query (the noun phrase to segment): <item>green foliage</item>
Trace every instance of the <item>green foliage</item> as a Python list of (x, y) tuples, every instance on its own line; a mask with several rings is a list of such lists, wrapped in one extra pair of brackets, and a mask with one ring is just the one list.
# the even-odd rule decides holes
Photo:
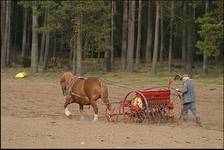
[(23, 6), (25, 8), (30, 8), (37, 2), (35, 1), (29, 1), (21, 0), (23, 1), (19, 1), (18, 4)]
[(41, 11), (40, 7), (41, 9), (42, 1), (36, 1), (38, 0), (31, 1), (21, 0), (23, 1), (19, 1), (18, 4), (23, 6), (25, 8), (31, 8), (32, 9), (32, 13), (35, 15), (40, 16), (42, 11)]
[[(77, 16), (81, 16), (81, 31), (83, 38), (83, 40), (88, 41), (89, 47), (99, 50), (104, 50), (108, 49), (109, 44), (105, 38), (111, 31), (109, 26), (111, 14), (110, 13), (110, 1), (105, 1), (101, 0), (97, 1), (87, 0), (86, 1), (80, 0), (75, 1), (60, 1), (60, 3), (56, 3), (52, 1), (47, 3), (51, 8), (50, 10), (47, 29), (44, 27), (39, 28), (39, 32), (45, 32), (46, 30), (54, 32), (57, 32), (61, 33), (69, 45), (75, 38), (77, 29)], [(46, 5), (44, 9), (47, 9)]]
[(224, 36), (223, 29), (223, 1), (215, 1), (214, 4), (215, 5), (214, 10), (210, 11), (212, 12), (207, 13), (203, 16), (198, 18), (196, 22), (199, 24), (200, 31), (199, 29), (198, 33), (200, 34), (201, 40), (197, 41), (196, 47), (198, 48), (201, 53), (205, 53), (204, 52), (209, 56), (218, 56), (223, 48), (223, 44), (224, 44), (223, 40)]
[[(110, 8), (111, 6), (109, 2), (111, 1), (84, 1), (88, 4), (81, 6), (87, 6), (87, 11), (83, 11), (80, 6), (78, 10), (81, 10), (81, 14), (83, 15), (82, 26), (82, 32), (83, 32), (85, 36), (85, 40), (90, 41), (94, 45), (89, 45), (92, 47), (96, 47), (94, 48), (98, 51), (102, 51), (110, 49), (109, 43), (107, 37), (109, 36), (111, 29), (109, 26), (111, 16), (110, 12)], [(80, 3), (83, 4), (83, 3), (84, 2)]]
[(45, 1), (27, 1), (23, 0), (18, 3), (25, 8), (32, 8), (34, 13), (39, 16), (44, 15), (48, 9), (49, 13), (47, 26), (41, 25), (37, 30), (38, 33), (45, 32), (56, 32), (60, 33), (64, 37), (67, 44), (71, 46), (71, 42), (75, 39), (77, 28), (77, 16), (81, 16), (81, 31), (83, 38), (83, 40), (88, 41), (89, 47), (98, 51), (104, 51), (110, 49), (109, 37), (110, 31), (111, 33), (110, 22), (111, 14), (110, 9), (111, 5), (111, 1), (98, 0), (96, 1), (91, 0), (61, 1), (55, 1), (51, 0)]

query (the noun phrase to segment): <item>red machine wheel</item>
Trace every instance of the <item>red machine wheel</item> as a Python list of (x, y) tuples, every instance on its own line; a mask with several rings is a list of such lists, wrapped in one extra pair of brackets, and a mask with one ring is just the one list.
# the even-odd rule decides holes
[(124, 114), (123, 115), (124, 122), (126, 123), (130, 122), (141, 123), (145, 120), (146, 116), (145, 109), (145, 103), (140, 97), (136, 96), (136, 91), (133, 91), (128, 93), (122, 102), (120, 106), (120, 113)]
[(169, 118), (171, 118), (175, 120), (179, 119), (181, 110), (181, 97), (180, 93), (178, 93), (175, 89), (171, 89), (171, 103), (172, 105), (168, 107), (171, 115), (173, 116)]
[(108, 108), (110, 109), (106, 108), (106, 112), (105, 115), (108, 122), (115, 122), (117, 120), (117, 116), (114, 115), (114, 110), (111, 109), (113, 108)]

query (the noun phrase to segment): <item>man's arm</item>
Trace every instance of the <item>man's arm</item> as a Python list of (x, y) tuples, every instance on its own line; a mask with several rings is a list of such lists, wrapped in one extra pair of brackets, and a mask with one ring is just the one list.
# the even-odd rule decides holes
[(187, 83), (185, 82), (182, 88), (183, 89), (176, 89), (177, 91), (183, 93), (187, 92)]
[(182, 93), (186, 93), (187, 91), (187, 82), (184, 82), (184, 83), (183, 87), (181, 91)]

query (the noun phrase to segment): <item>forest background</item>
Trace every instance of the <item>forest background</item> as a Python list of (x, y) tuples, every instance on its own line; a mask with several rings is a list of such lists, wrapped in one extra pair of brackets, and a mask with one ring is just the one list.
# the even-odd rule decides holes
[(46, 72), (51, 70), (58, 71), (71, 71), (80, 76), (92, 71), (97, 73), (116, 72), (131, 72), (137, 73), (144, 72), (150, 75), (168, 74), (176, 72), (187, 73), (191, 75), (196, 74), (199, 76), (205, 77), (211, 74), (213, 76), (223, 76), (223, 39), (224, 35), (223, 28), (223, 0), (212, 0), (195, 1), (187, 0), (183, 1), (143, 0), (134, 1), (122, 0), (89, 0), (59, 1), (53, 0), (49, 1), (1, 0), (1, 68), (20, 67), (26, 68), (33, 74), (40, 72)]

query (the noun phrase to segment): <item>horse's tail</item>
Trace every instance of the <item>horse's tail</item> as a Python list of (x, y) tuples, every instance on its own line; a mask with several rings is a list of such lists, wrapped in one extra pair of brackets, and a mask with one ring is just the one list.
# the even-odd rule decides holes
[(110, 105), (110, 103), (108, 97), (108, 88), (104, 80), (100, 79), (99, 82), (100, 80), (101, 92), (101, 99), (103, 102), (103, 103), (107, 105), (108, 108)]

